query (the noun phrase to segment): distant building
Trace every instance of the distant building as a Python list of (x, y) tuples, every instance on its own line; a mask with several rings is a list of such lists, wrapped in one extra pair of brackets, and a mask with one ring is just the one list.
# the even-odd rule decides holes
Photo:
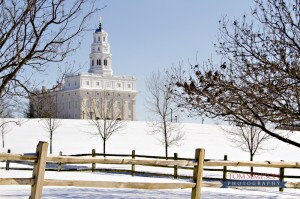
[[(119, 114), (118, 119), (125, 120), (136, 120), (136, 97), (137, 93), (136, 86), (136, 79), (132, 76), (114, 76), (112, 68), (112, 55), (110, 52), (110, 46), (108, 42), (108, 33), (102, 29), (101, 16), (100, 19), (99, 26), (93, 34), (93, 42), (91, 46), (90, 61), (90, 67), (87, 73), (70, 74), (65, 77), (63, 85), (57, 90), (52, 92), (48, 92), (55, 104), (56, 114), (56, 118), (81, 119), (92, 119), (100, 117), (93, 107), (98, 106), (107, 106), (110, 102), (114, 103), (114, 110), (118, 109), (121, 114)], [(113, 102), (108, 96), (117, 96)]]

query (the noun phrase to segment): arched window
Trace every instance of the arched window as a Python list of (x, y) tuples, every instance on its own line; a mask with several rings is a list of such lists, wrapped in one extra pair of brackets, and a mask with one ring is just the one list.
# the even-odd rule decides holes
[(98, 36), (98, 41), (100, 41), (100, 36)]
[(101, 65), (101, 60), (99, 59), (95, 60), (97, 61), (97, 66)]
[(94, 60), (92, 60), (92, 66), (94, 66)]
[(105, 37), (104, 35), (103, 40), (105, 43)]
[(98, 51), (100, 52), (100, 47), (98, 47)]
[(104, 63), (105, 67), (107, 64), (107, 60), (105, 58)]

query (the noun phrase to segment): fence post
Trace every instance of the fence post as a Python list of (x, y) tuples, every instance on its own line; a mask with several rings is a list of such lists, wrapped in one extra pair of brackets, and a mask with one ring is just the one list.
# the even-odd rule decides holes
[[(176, 165), (174, 165), (174, 179), (177, 179), (178, 177), (178, 166)], [(174, 160), (175, 162), (178, 158), (178, 154), (176, 153), (174, 153)]]
[[(9, 170), (10, 160), (8, 160), (6, 161), (6, 165), (5, 169), (8, 170)], [(7, 153), (11, 153), (11, 151), (12, 150), (8, 149)]]
[[(61, 171), (62, 169), (62, 163), (60, 161), (58, 164), (58, 169), (56, 170)], [(60, 151), (59, 154), (59, 156), (62, 156), (62, 151)]]
[(200, 199), (201, 197), (201, 190), (203, 174), (204, 161), (205, 151), (204, 149), (196, 149), (195, 156), (195, 161), (198, 163), (196, 164), (198, 165), (194, 166), (193, 179), (196, 184), (194, 188), (192, 188), (192, 194), (191, 198), (194, 199)]
[[(132, 163), (132, 167), (131, 172), (132, 176), (135, 176), (135, 164)], [(132, 159), (135, 159), (135, 150), (132, 150)]]
[(34, 163), (33, 174), (32, 173), (33, 179), (33, 183), (31, 187), (31, 192), (30, 199), (40, 199), (42, 195), (43, 184), (45, 171), (47, 154), (48, 144), (47, 142), (42, 142), (40, 141), (37, 147), (36, 152), (37, 159)]
[[(92, 172), (95, 172), (96, 167), (96, 163), (92, 163)], [(92, 149), (92, 157), (96, 157), (96, 150), (94, 149)]]
[[(284, 168), (279, 168), (279, 173), (280, 177), (279, 181), (280, 179), (280, 182), (283, 182), (284, 180)], [(283, 192), (284, 190), (284, 188), (279, 188), (279, 191)], [(284, 161), (282, 160), (281, 160), (282, 162)]]
[[(223, 181), (226, 181), (227, 179), (227, 166), (223, 166)], [(227, 161), (227, 155), (224, 155), (224, 161)]]

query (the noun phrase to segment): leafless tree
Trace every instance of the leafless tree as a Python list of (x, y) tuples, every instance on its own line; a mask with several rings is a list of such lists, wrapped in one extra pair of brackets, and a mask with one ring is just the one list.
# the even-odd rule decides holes
[(123, 102), (121, 98), (117, 93), (113, 91), (103, 90), (102, 92), (98, 92), (98, 94), (90, 97), (83, 101), (82, 108), (88, 117), (89, 124), (94, 127), (94, 131), (89, 131), (88, 133), (94, 136), (100, 137), (103, 142), (103, 153), (106, 154), (106, 144), (109, 139), (114, 135), (118, 133), (127, 126), (127, 121), (122, 119), (124, 119), (123, 114)]
[(55, 93), (51, 92), (49, 92), (43, 89), (40, 93), (36, 93), (30, 96), (30, 103), (32, 106), (32, 116), (37, 118), (41, 118), (42, 126), (47, 132), (47, 136), (49, 137), (50, 147), (50, 152), (52, 155), (53, 144), (53, 140), (55, 132), (61, 125), (61, 119), (57, 118), (57, 114), (59, 110), (57, 110), (57, 105), (55, 102), (55, 96), (54, 98)]
[(53, 143), (53, 139), (55, 131), (62, 125), (62, 120), (49, 115), (49, 117), (41, 119), (42, 125), (45, 130), (47, 130), (47, 134), (49, 138), (50, 142), (50, 154), (52, 154)]
[[(245, 126), (238, 124), (229, 127), (225, 127), (221, 128), (226, 132), (228, 140), (233, 143), (235, 147), (240, 149), (245, 152), (249, 153), (250, 157), (250, 161), (253, 161), (254, 156), (259, 153), (263, 151), (271, 149), (267, 146), (267, 143), (272, 137), (264, 132), (260, 129), (256, 127), (252, 126)], [(253, 167), (251, 167), (251, 172), (253, 172)]]
[(17, 125), (21, 125), (22, 121), (19, 119), (13, 119), (14, 108), (13, 105), (10, 100), (4, 97), (0, 98), (0, 132), (2, 140), (2, 146), (4, 149), (5, 145), (5, 135), (9, 133), (12, 129), (13, 127)]
[(254, 0), (257, 6), (252, 10), (253, 20), (249, 22), (247, 17), (243, 15), (242, 19), (230, 21), (225, 18), (220, 21), (219, 36), (219, 41), (215, 46), (218, 53), (222, 56), (221, 64), (214, 64), (212, 60), (202, 65), (196, 64), (191, 66), (191, 70), (181, 68), (177, 68), (170, 72), (169, 76), (172, 83), (177, 85), (177, 88), (172, 91), (180, 107), (187, 108), (191, 115), (204, 115), (211, 118), (217, 118), (227, 121), (231, 121), (260, 128), (263, 131), (269, 135), (281, 141), (300, 148), (300, 144), (296, 139), (282, 135), (275, 130), (277, 128), (286, 128), (294, 130), (300, 130), (300, 115), (299, 111), (300, 107), (300, 63), (299, 59), (300, 55), (300, 26), (299, 22), (300, 10), (300, 5), (298, 0), (287, 1), (283, 0)]
[(149, 132), (148, 130), (149, 135), (156, 135), (159, 143), (164, 146), (166, 159), (168, 159), (168, 152), (169, 148), (173, 146), (177, 146), (181, 145), (185, 137), (185, 133), (183, 129), (183, 127), (181, 123), (171, 122), (170, 120), (165, 122), (165, 123), (160, 121), (154, 120), (150, 121), (147, 121), (148, 128), (149, 126), (150, 128)]
[(58, 109), (57, 110), (57, 105), (55, 101), (55, 92), (51, 92), (43, 87), (41, 91), (35, 91), (34, 93), (29, 96), (29, 100), (30, 108), (31, 108), (30, 113), (32, 116), (32, 118), (43, 118), (56, 117)]
[(30, 83), (32, 74), (45, 72), (51, 62), (61, 62), (79, 47), (81, 38), (85, 32), (89, 30), (87, 23), (91, 15), (100, 9), (94, 7), (95, 0), (76, 0), (72, 1), (60, 0), (42, 0), (38, 1), (34, 0), (12, 0), (10, 1), (0, 1), (0, 77), (0, 94), (1, 98), (5, 94), (15, 95), (23, 91), (31, 92), (31, 87)]
[(0, 118), (0, 132), (2, 140), (2, 148), (6, 147), (5, 146), (5, 138), (6, 134), (8, 134), (12, 129), (15, 125), (20, 125), (21, 123), (12, 119), (4, 118)]
[[(156, 72), (152, 72), (146, 82), (147, 90), (146, 103), (145, 105), (147, 109), (155, 115), (155, 118), (150, 120), (147, 124), (150, 128), (149, 134), (155, 134), (159, 135), (159, 139), (160, 143), (164, 145), (166, 158), (168, 158), (168, 150), (170, 146), (176, 145), (180, 145), (184, 138), (185, 134), (179, 121), (179, 114), (178, 107), (176, 107), (173, 100), (171, 96), (172, 85), (167, 82), (165, 77), (158, 71)], [(173, 122), (173, 116), (176, 116), (176, 122)]]

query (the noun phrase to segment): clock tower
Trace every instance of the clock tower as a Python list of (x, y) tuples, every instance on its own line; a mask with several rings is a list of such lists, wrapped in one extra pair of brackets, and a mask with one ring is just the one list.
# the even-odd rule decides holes
[(99, 21), (99, 26), (93, 34), (93, 42), (91, 46), (90, 61), (90, 68), (88, 72), (104, 76), (112, 76), (113, 73), (111, 63), (111, 59), (112, 55), (110, 52), (110, 46), (108, 42), (108, 33), (103, 30), (102, 27), (102, 20), (100, 16)]

